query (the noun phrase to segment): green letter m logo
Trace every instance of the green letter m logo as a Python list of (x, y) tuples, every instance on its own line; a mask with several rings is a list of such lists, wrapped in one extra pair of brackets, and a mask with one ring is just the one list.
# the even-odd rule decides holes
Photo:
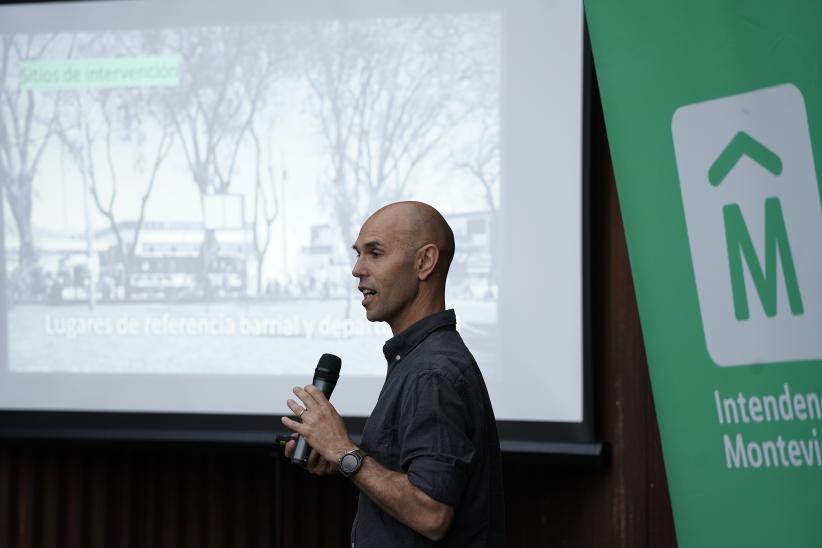
[(735, 314), (737, 320), (747, 320), (750, 316), (742, 264), (743, 258), (747, 265), (767, 318), (775, 316), (777, 311), (777, 254), (781, 257), (782, 269), (785, 281), (791, 312), (795, 315), (802, 315), (804, 310), (780, 202), (777, 198), (773, 197), (765, 200), (765, 270), (763, 271), (738, 204), (731, 204), (724, 206), (723, 210), (728, 257)]

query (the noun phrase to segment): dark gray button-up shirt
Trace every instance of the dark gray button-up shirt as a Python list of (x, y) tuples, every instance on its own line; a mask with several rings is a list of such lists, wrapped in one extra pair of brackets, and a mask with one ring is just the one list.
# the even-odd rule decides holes
[(500, 451), (495, 419), (485, 384), (477, 364), (456, 329), (454, 310), (447, 310), (424, 318), (387, 342), (383, 348), (388, 364), (387, 376), (377, 403), (364, 428), (361, 445), (367, 453), (385, 467), (408, 474), (411, 483), (434, 499), (454, 507), (455, 515), (449, 532), (441, 542), (434, 543), (383, 512), (364, 493), (359, 496), (358, 512), (352, 531), (352, 544), (359, 548), (417, 547), (438, 546), (469, 548), (504, 547), (504, 509)]

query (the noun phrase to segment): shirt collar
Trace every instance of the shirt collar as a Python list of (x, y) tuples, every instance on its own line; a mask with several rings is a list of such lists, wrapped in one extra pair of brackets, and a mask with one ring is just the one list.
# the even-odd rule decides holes
[(456, 319), (454, 309), (449, 309), (432, 314), (418, 321), (400, 333), (388, 340), (383, 347), (383, 352), (388, 363), (389, 367), (403, 358), (429, 335), (433, 332), (444, 327), (456, 325)]

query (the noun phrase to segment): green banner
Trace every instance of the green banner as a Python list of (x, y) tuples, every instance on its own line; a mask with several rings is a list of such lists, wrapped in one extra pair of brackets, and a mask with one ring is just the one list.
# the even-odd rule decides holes
[(747, 2), (700, 0), (684, 2), (586, 0), (586, 12), (631, 260), (680, 548), (730, 547), (821, 547), (822, 543), (822, 181), (822, 5), (819, 1)]
[(32, 60), (21, 62), (19, 76), (20, 88), (30, 90), (43, 90), (140, 87), (161, 86), (175, 86), (179, 84), (180, 76), (179, 58), (175, 56), (144, 56), (140, 57), (72, 59), (56, 60)]

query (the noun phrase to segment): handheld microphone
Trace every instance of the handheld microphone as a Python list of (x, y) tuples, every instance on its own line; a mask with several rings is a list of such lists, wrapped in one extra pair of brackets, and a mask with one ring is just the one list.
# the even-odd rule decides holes
[[(326, 398), (330, 398), (338, 380), (341, 367), (341, 360), (338, 356), (331, 354), (323, 354), (319, 360), (314, 373), (312, 384), (316, 387), (324, 394)], [(307, 463), (310, 447), (300, 435), (297, 439), (297, 444), (291, 459), (291, 462), (300, 466), (305, 467)]]

